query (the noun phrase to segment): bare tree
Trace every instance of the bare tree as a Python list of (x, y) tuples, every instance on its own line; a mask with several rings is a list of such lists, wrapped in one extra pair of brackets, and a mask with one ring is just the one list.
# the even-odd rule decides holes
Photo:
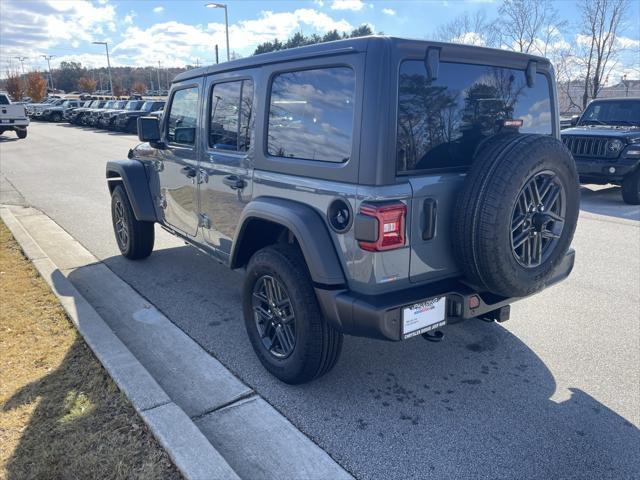
[(465, 13), (455, 18), (448, 23), (439, 27), (435, 33), (436, 39), (447, 42), (473, 44), (476, 45), (494, 47), (499, 45), (499, 36), (496, 21), (488, 21), (484, 11), (480, 10), (472, 14)]
[(519, 52), (537, 54), (548, 57), (550, 46), (556, 41), (560, 39), (560, 31), (567, 23), (556, 21), (558, 15), (550, 0), (504, 0), (499, 10), (501, 19), (500, 28), (502, 43), (505, 47)]
[(585, 108), (589, 100), (597, 98), (604, 85), (606, 77), (617, 62), (620, 53), (622, 49), (618, 42), (618, 32), (623, 18), (628, 8), (628, 0), (582, 0), (581, 7), (583, 29), (582, 36), (578, 38), (578, 42), (582, 47), (582, 62), (585, 73), (584, 80), (584, 87), (582, 99), (582, 108)]

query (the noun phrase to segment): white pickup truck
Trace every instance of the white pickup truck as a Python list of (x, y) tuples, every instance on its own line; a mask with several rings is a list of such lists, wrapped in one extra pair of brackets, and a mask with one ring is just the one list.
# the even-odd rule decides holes
[(25, 107), (20, 104), (12, 104), (8, 94), (5, 92), (0, 92), (0, 134), (11, 130), (16, 132), (18, 138), (23, 139), (27, 137), (27, 127), (29, 124), (29, 120), (26, 114)]

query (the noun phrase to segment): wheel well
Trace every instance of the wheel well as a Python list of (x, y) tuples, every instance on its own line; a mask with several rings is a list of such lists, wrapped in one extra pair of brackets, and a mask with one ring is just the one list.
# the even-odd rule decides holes
[(109, 190), (109, 193), (112, 194), (114, 189), (118, 185), (124, 185), (121, 176), (118, 172), (114, 171), (110, 170), (112, 171), (107, 171), (106, 177)]
[(262, 219), (256, 218), (249, 221), (242, 231), (242, 236), (239, 243), (236, 247), (237, 253), (230, 268), (239, 268), (246, 265), (255, 252), (267, 246), (279, 243), (289, 243), (298, 245), (297, 240), (291, 231), (286, 227), (280, 224)]

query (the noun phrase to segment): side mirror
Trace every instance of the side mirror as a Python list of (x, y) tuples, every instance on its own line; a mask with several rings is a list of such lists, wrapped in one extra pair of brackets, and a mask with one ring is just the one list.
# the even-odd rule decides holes
[(571, 117), (571, 121), (570, 122), (571, 126), (576, 126), (580, 118), (580, 115), (575, 115)]
[(160, 141), (161, 137), (160, 133), (159, 120), (154, 117), (138, 117), (137, 122), (138, 132), (138, 136), (139, 140), (144, 142), (155, 143)]

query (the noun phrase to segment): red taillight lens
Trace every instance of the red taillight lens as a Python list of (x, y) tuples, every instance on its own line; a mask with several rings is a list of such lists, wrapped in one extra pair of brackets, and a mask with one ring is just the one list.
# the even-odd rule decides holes
[(363, 204), (360, 209), (360, 214), (373, 217), (378, 221), (378, 233), (376, 242), (359, 241), (360, 248), (369, 251), (382, 251), (402, 247), (405, 243), (405, 222), (407, 209), (405, 204), (399, 202), (395, 203), (381, 205)]

